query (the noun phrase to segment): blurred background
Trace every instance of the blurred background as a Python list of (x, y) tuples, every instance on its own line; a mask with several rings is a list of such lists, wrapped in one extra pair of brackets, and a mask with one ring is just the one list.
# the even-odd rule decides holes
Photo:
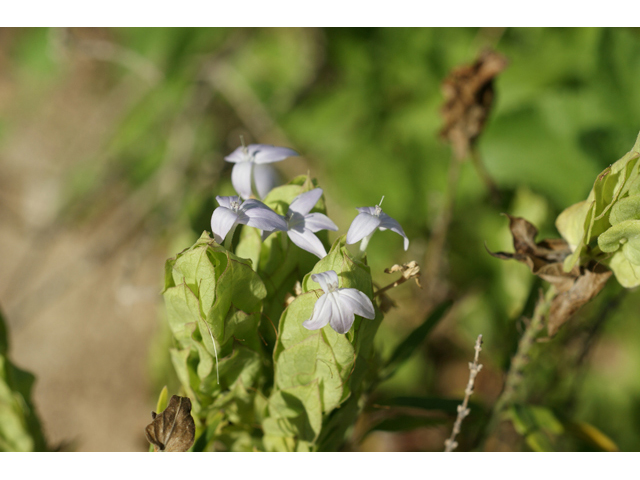
[[(87, 451), (141, 451), (149, 448), (143, 434), (161, 387), (168, 384), (169, 394), (178, 393), (167, 351), (169, 343), (161, 296), (164, 260), (192, 244), (209, 225), (216, 195), (231, 195), (230, 164), (222, 161), (241, 141), (292, 147), (302, 155), (275, 164), (285, 180), (310, 172), (325, 191), (330, 216), (345, 234), (358, 206), (374, 206), (384, 194), (384, 211), (399, 221), (412, 243), (405, 253), (399, 236), (384, 232), (374, 237), (367, 251), (375, 282), (383, 286), (395, 279), (383, 269), (413, 260), (424, 266), (434, 251), (442, 261), (419, 288), (411, 282), (388, 293), (397, 306), (388, 313), (378, 336), (380, 350), (387, 354), (445, 297), (457, 302), (412, 360), (380, 388), (380, 395), (462, 398), (476, 336), (484, 334), (483, 369), (476, 382), (476, 416), (490, 408), (502, 389), (503, 375), (542, 284), (523, 265), (491, 258), (484, 249), (513, 251), (505, 213), (523, 216), (540, 228), (540, 238), (558, 237), (553, 222), (561, 210), (586, 197), (597, 174), (633, 147), (640, 125), (640, 29), (68, 29), (0, 29), (0, 263), (0, 306), (7, 324), (12, 361), (37, 377), (32, 397), (51, 448)], [(560, 420), (542, 432), (554, 450), (592, 450), (584, 435), (569, 435), (569, 424), (607, 436), (620, 450), (640, 450), (640, 294), (623, 291), (613, 280), (550, 341), (536, 345), (525, 374), (528, 403)], [(443, 125), (441, 84), (453, 68), (471, 64), (487, 46), (506, 56), (510, 65), (495, 79), (495, 105), (477, 145), (483, 165), (500, 193), (496, 198), (470, 162), (462, 164), (457, 183), (450, 183), (451, 147), (437, 137)], [(389, 424), (366, 436), (358, 448), (365, 450), (417, 451), (442, 450), (454, 418), (432, 415), (409, 425)], [(531, 442), (512, 425), (490, 440), (485, 448), (493, 450), (530, 450)], [(451, 195), (455, 202), (442, 246), (433, 249), (433, 234)], [(471, 433), (479, 422), (473, 411), (467, 427)]]

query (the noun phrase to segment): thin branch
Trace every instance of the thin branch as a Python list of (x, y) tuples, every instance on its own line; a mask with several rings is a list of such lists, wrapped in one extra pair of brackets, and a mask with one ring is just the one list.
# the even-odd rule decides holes
[(462, 161), (453, 151), (449, 167), (447, 184), (446, 197), (435, 221), (434, 226), (429, 239), (424, 271), (427, 280), (426, 287), (426, 298), (435, 305), (439, 302), (439, 299), (446, 296), (446, 292), (442, 292), (444, 283), (442, 277), (443, 258), (446, 258), (444, 251), (449, 230), (455, 206), (455, 200)]
[(529, 362), (529, 353), (538, 336), (544, 327), (546, 318), (550, 308), (551, 303), (557, 292), (552, 285), (543, 297), (542, 293), (536, 304), (533, 315), (520, 340), (518, 346), (516, 353), (512, 359), (508, 373), (507, 373), (503, 390), (495, 405), (486, 430), (487, 433), (492, 431), (499, 422), (502, 414), (507, 408), (517, 400), (519, 393), (519, 388), (522, 382), (524, 368)]
[(470, 374), (467, 386), (465, 390), (465, 396), (462, 404), (458, 406), (457, 410), (458, 414), (450, 437), (445, 442), (445, 452), (451, 452), (457, 448), (458, 444), (455, 440), (456, 436), (460, 433), (462, 421), (470, 412), (468, 405), (469, 399), (474, 390), (475, 379), (483, 365), (478, 363), (482, 342), (482, 337), (481, 333), (478, 337), (474, 348), (475, 352), (474, 361), (469, 363)]
[(387, 291), (400, 285), (413, 278), (418, 286), (422, 288), (420, 281), (420, 268), (414, 260), (408, 263), (401, 265), (393, 265), (391, 268), (385, 269), (385, 273), (403, 272), (400, 278), (384, 287), (380, 288), (374, 293), (374, 297), (382, 294)]
[(485, 185), (490, 194), (492, 202), (496, 205), (500, 205), (501, 196), (500, 192), (494, 180), (491, 176), (486, 168), (476, 145), (472, 145), (470, 150), (472, 163), (481, 179)]

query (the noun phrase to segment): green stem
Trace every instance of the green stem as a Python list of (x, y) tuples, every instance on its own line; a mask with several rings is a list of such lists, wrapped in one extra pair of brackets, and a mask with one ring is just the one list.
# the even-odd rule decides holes
[(546, 318), (553, 299), (557, 293), (554, 287), (550, 286), (545, 295), (540, 297), (536, 304), (532, 317), (526, 329), (519, 342), (516, 353), (512, 359), (509, 370), (506, 376), (503, 390), (500, 396), (495, 403), (489, 422), (486, 429), (486, 433), (492, 432), (501, 420), (502, 415), (507, 408), (517, 401), (521, 399), (522, 393), (521, 385), (523, 378), (523, 371), (529, 360), (529, 353), (536, 339), (544, 327)]
[(224, 246), (228, 251), (232, 251), (232, 247), (233, 239), (235, 233), (236, 227), (237, 229), (238, 224), (236, 223), (227, 234), (227, 235), (224, 242)]
[(376, 230), (374, 230), (374, 232), (363, 238), (360, 244), (359, 252), (357, 253), (356, 258), (357, 260), (361, 260), (364, 256), (369, 242)]

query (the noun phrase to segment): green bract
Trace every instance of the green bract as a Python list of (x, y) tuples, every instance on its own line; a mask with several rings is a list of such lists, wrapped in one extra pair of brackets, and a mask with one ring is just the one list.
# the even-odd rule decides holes
[[(374, 320), (357, 318), (347, 334), (338, 334), (329, 326), (313, 331), (304, 328), (303, 322), (311, 317), (317, 298), (324, 293), (310, 274), (335, 270), (342, 288), (355, 288), (373, 300), (373, 286), (369, 266), (353, 259), (346, 249), (344, 236), (336, 241), (328, 254), (321, 260), (290, 242), (285, 232), (272, 233), (262, 243), (260, 231), (243, 225), (235, 255), (217, 243), (205, 232), (195, 244), (166, 262), (164, 295), (168, 319), (175, 341), (171, 354), (175, 370), (185, 392), (191, 400), (196, 424), (195, 450), (219, 449), (237, 451), (265, 450), (282, 451), (334, 450), (342, 444), (346, 431), (354, 422), (361, 409), (359, 399), (375, 378), (373, 339), (383, 315), (377, 310)], [(308, 177), (302, 176), (272, 191), (263, 201), (279, 214), (285, 214), (296, 196), (317, 187)], [(296, 290), (295, 283), (300, 281), (301, 291), (295, 299), (287, 302), (286, 297)], [(314, 211), (324, 212), (324, 202), (321, 197)], [(326, 232), (319, 232), (319, 236), (326, 245)]]
[(324, 293), (316, 283), (311, 280), (311, 274), (332, 270), (338, 273), (342, 288), (356, 288), (372, 298), (373, 291), (371, 275), (368, 266), (353, 260), (346, 248), (344, 235), (336, 241), (327, 256), (318, 262), (302, 283), (303, 293), (294, 300), (282, 314), (279, 324), (279, 338), (274, 352), (275, 374), (274, 390), (269, 400), (269, 416), (263, 421), (265, 447), (269, 450), (324, 450), (331, 449), (330, 439), (320, 439), (320, 431), (330, 431), (322, 426), (331, 422), (334, 416), (343, 417), (339, 423), (346, 428), (353, 423), (358, 410), (343, 408), (335, 410), (352, 395), (357, 399), (364, 387), (363, 378), (372, 355), (373, 338), (383, 316), (378, 312), (374, 320), (363, 319), (357, 316), (353, 328), (345, 335), (338, 334), (328, 325), (319, 330), (309, 331), (301, 324), (311, 316), (316, 300)]
[[(230, 434), (224, 429), (231, 423), (244, 426), (244, 431), (230, 436), (229, 450), (252, 448), (250, 425), (257, 423), (254, 410), (254, 398), (262, 380), (263, 352), (258, 332), (263, 299), (266, 295), (266, 287), (251, 267), (251, 262), (238, 257), (216, 243), (205, 232), (195, 244), (166, 262), (164, 295), (169, 325), (176, 340), (176, 346), (170, 353), (179, 379), (192, 401), (194, 415), (203, 419), (224, 409), (224, 413), (216, 425), (215, 433), (222, 436)], [(220, 368), (218, 384), (216, 369)]]
[(574, 251), (564, 262), (564, 270), (568, 272), (577, 265), (583, 265), (592, 260), (596, 260), (609, 266), (622, 286), (629, 288), (640, 285), (640, 134), (632, 150), (600, 174), (597, 178), (587, 200), (573, 205), (562, 212), (556, 220), (556, 225), (560, 233)]

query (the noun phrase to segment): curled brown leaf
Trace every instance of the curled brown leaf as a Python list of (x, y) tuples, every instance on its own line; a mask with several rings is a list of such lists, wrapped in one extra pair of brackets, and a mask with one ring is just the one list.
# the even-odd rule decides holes
[(442, 109), (445, 125), (440, 133), (441, 137), (451, 143), (457, 158), (466, 158), (473, 143), (481, 133), (491, 110), (494, 96), (493, 79), (506, 68), (508, 63), (505, 57), (492, 50), (485, 50), (472, 65), (466, 65), (452, 70), (449, 76), (443, 81), (442, 88), (446, 103)]
[(145, 429), (145, 433), (148, 441), (154, 445), (154, 451), (173, 452), (184, 452), (188, 450), (194, 442), (195, 434), (195, 423), (191, 415), (191, 403), (189, 398), (173, 395), (171, 398), (167, 407), (163, 412), (159, 414), (152, 412), (153, 421)]
[(514, 247), (514, 253), (487, 251), (494, 257), (506, 260), (513, 259), (525, 264), (531, 269), (532, 273), (553, 285), (557, 293), (552, 301), (547, 324), (548, 334), (553, 337), (559, 328), (563, 324), (583, 305), (589, 301), (601, 291), (612, 273), (602, 265), (594, 263), (584, 266), (576, 266), (569, 272), (563, 271), (563, 263), (565, 258), (572, 253), (568, 243), (562, 239), (549, 239), (535, 242), (538, 231), (536, 227), (522, 218), (505, 215), (509, 218)]

